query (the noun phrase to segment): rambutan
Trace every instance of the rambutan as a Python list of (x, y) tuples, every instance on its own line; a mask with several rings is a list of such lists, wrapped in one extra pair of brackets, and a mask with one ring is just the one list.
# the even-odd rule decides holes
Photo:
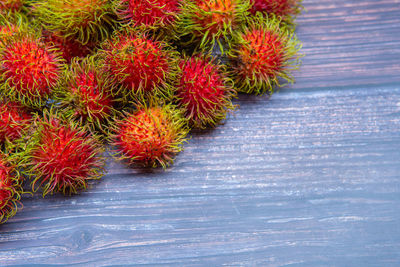
[(107, 38), (113, 23), (111, 5), (108, 0), (42, 0), (34, 3), (32, 9), (33, 9), (33, 13), (42, 24), (45, 29), (51, 32), (55, 32), (65, 38), (74, 38), (85, 46), (87, 43), (94, 42)]
[(177, 32), (180, 37), (185, 40), (185, 45), (189, 45), (193, 44), (205, 52), (211, 52), (215, 44), (218, 44), (222, 53), (224, 52), (224, 46), (230, 46), (231, 35), (234, 35), (239, 26), (242, 24), (246, 16), (249, 5), (248, 0), (190, 0), (185, 3), (182, 11), (178, 18), (178, 25)]
[(266, 13), (271, 15), (272, 14), (281, 18), (286, 21), (290, 20), (300, 12), (302, 8), (301, 4), (302, 0), (250, 0), (252, 5), (250, 9), (250, 13), (254, 15), (258, 12)]
[(0, 101), (0, 144), (6, 141), (10, 141), (11, 142), (19, 138), (23, 135), (25, 130), (28, 128), (31, 123), (32, 114), (24, 107), (17, 103), (8, 101)]
[(115, 79), (116, 83), (120, 84), (126, 89), (124, 95), (143, 93), (158, 91), (169, 92), (171, 81), (175, 79), (177, 69), (176, 65), (177, 57), (177, 52), (170, 48), (166, 42), (159, 41), (147, 34), (142, 34), (131, 32), (120, 32), (111, 39), (105, 42), (103, 49), (100, 53), (104, 59), (106, 69)]
[(25, 137), (26, 143), (21, 149), (22, 156), (21, 165), (26, 175), (32, 177), (32, 189), (35, 193), (40, 185), (43, 190), (43, 196), (49, 193), (61, 192), (66, 195), (74, 194), (83, 189), (86, 189), (88, 181), (92, 179), (98, 179), (102, 176), (103, 172), (104, 159), (102, 155), (103, 148), (97, 138), (91, 134), (87, 129), (64, 119), (50, 111), (45, 110), (43, 118), (36, 116), (34, 127), (31, 135)]
[(24, 35), (14, 38), (10, 38), (7, 42), (3, 49), (0, 50), (0, 88), (1, 92), (12, 100), (15, 100), (29, 106), (39, 107), (45, 104), (54, 87), (58, 82), (63, 66), (63, 61), (60, 57), (58, 52), (53, 48), (41, 42), (41, 40), (31, 36)]
[(93, 57), (89, 57), (81, 60), (73, 59), (70, 65), (66, 71), (61, 86), (56, 89), (56, 98), (59, 102), (60, 107), (64, 110), (64, 114), (69, 118), (84, 124), (86, 123), (98, 129), (102, 129), (106, 121), (114, 111), (113, 104), (115, 100), (113, 96), (111, 80), (106, 73), (100, 71), (103, 69), (100, 62)]
[(62, 34), (47, 32), (49, 31), (43, 33), (44, 38), (44, 42), (54, 46), (60, 50), (62, 57), (66, 60), (67, 64), (71, 62), (72, 58), (76, 57), (83, 58), (89, 55), (95, 47), (95, 43), (89, 43), (85, 45), (82, 44), (75, 39), (71, 37), (66, 38), (61, 35)]
[(178, 100), (178, 105), (186, 111), (185, 115), (196, 128), (203, 128), (207, 126), (214, 126), (219, 122), (225, 118), (228, 111), (234, 108), (230, 99), (235, 95), (230, 80), (223, 74), (226, 72), (224, 66), (217, 64), (210, 56), (194, 56), (192, 57), (185, 57), (180, 63), (181, 74), (178, 80), (176, 93)]
[(20, 201), (20, 195), (22, 191), (17, 173), (14, 167), (10, 163), (7, 159), (6, 155), (0, 152), (0, 223), (3, 223), (16, 214), (18, 208), (21, 206)]
[(297, 54), (301, 46), (295, 35), (284, 28), (280, 27), (280, 18), (257, 16), (249, 21), (249, 25), (244, 27), (240, 35), (238, 35), (237, 44), (230, 53), (231, 60), (235, 85), (240, 92), (260, 94), (268, 92), (272, 93), (274, 86), (282, 87), (281, 80), (292, 83), (294, 80), (290, 71), (299, 68), (301, 55)]
[(116, 158), (124, 161), (130, 165), (134, 164), (147, 167), (154, 167), (161, 166), (164, 168), (171, 164), (176, 154), (182, 150), (182, 146), (188, 131), (186, 120), (182, 118), (182, 112), (174, 108), (170, 105), (156, 106), (150, 106), (140, 105), (134, 113), (126, 114), (125, 118), (116, 122), (114, 129), (114, 134), (111, 142), (116, 148)]
[(114, 7), (115, 11), (119, 18), (126, 23), (131, 25), (135, 27), (142, 26), (158, 29), (167, 27), (171, 25), (175, 22), (176, 16), (180, 13), (182, 0), (143, 0), (139, 1), (135, 0), (114, 0)]

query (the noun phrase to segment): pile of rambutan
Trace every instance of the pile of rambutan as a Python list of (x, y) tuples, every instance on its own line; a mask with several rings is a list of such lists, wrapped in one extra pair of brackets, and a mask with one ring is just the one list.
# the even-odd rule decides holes
[(301, 45), (295, 34), (295, 19), (302, 9), (301, 0), (62, 0), (0, 0), (0, 223), (11, 217), (20, 209), (23, 195), (39, 193), (44, 196), (59, 193), (71, 195), (93, 186), (92, 180), (100, 179), (104, 174), (106, 158), (110, 155), (132, 168), (168, 168), (188, 141), (190, 132), (219, 126), (238, 107), (233, 101), (239, 93), (258, 94), (270, 94), (283, 85), (294, 82), (292, 71), (299, 67)]

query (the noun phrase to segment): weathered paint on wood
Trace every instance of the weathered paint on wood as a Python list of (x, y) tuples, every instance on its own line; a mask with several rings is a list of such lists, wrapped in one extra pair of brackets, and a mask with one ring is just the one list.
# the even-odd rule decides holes
[(353, 1), (337, 0), (304, 0), (307, 11), (298, 20), (298, 35), (304, 44), (303, 67), (296, 73), (297, 83), (284, 89), (270, 97), (239, 96), (238, 102), (241, 106), (225, 124), (214, 130), (195, 133), (184, 151), (178, 157), (175, 165), (166, 171), (147, 172), (127, 169), (110, 160), (108, 167), (109, 173), (87, 192), (69, 198), (54, 196), (43, 199), (39, 196), (23, 198), (24, 209), (6, 224), (0, 226), (0, 265), (39, 264), (74, 264), (88, 266), (109, 264), (178, 265), (313, 266), (399, 266), (400, 262), (400, 0)]

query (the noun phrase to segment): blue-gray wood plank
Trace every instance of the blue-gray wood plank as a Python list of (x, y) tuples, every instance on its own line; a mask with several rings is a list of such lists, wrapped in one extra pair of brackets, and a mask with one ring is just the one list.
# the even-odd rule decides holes
[(0, 226), (0, 265), (39, 264), (73, 264), (87, 266), (119, 264), (194, 266), (200, 265), (287, 266), (400, 266), (400, 0), (304, 0), (306, 11), (298, 19), (298, 38), (303, 41), (305, 57), (301, 69), (296, 73), (297, 83), (282, 90), (271, 97), (240, 96), (238, 102), (241, 106), (225, 124), (212, 131), (194, 134), (184, 152), (179, 155), (175, 165), (164, 172), (156, 171), (149, 173), (124, 168), (114, 162), (108, 164), (108, 174), (88, 191), (73, 197), (54, 196), (43, 199), (38, 196), (23, 198), (24, 209), (6, 224)]

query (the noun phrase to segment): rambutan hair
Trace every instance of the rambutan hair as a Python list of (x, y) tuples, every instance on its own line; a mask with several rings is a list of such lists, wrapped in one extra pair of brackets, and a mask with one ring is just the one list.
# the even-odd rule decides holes
[(18, 209), (22, 206), (20, 202), (21, 195), (22, 191), (21, 183), (19, 175), (16, 169), (12, 163), (8, 160), (8, 156), (0, 151), (0, 224), (6, 222), (10, 218), (15, 215)]
[(0, 0), (0, 15), (1, 13), (5, 14), (9, 13), (18, 12), (22, 10), (24, 5), (26, 1), (24, 0)]
[(110, 142), (115, 148), (115, 154), (113, 155), (116, 159), (124, 162), (130, 166), (153, 167), (161, 167), (165, 168), (172, 164), (177, 153), (183, 150), (183, 143), (187, 141), (186, 137), (189, 130), (186, 119), (183, 116), (183, 111), (174, 107), (170, 104), (163, 105), (153, 104), (137, 104), (135, 112), (126, 112), (123, 118), (116, 121), (113, 127), (113, 133), (110, 137)]
[(0, 100), (0, 144), (7, 142), (12, 142), (17, 139), (21, 137), (29, 127), (31, 123), (32, 116), (28, 109), (18, 103), (6, 100)]
[(292, 75), (292, 71), (298, 68), (301, 62), (299, 57), (303, 56), (297, 52), (301, 49), (301, 45), (293, 32), (284, 27), (280, 27), (281, 20), (274, 16), (265, 17), (258, 13), (256, 17), (248, 20), (248, 25), (243, 26), (241, 33), (237, 35), (234, 48), (229, 53), (231, 64), (233, 80), (238, 91), (246, 93), (264, 94), (265, 92), (273, 93), (275, 87), (281, 87), (289, 83), (293, 83), (294, 79)]
[(113, 7), (115, 12), (124, 24), (128, 24), (135, 27), (141, 27), (153, 29), (167, 28), (171, 28), (175, 22), (178, 14), (180, 13), (183, 0), (143, 0), (139, 1), (135, 0), (113, 0)]
[(18, 148), (18, 152), (23, 173), (32, 179), (32, 191), (35, 192), (42, 187), (43, 196), (59, 192), (65, 195), (77, 194), (80, 190), (86, 189), (89, 180), (98, 179), (103, 175), (105, 160), (103, 156), (104, 149), (98, 139), (85, 127), (65, 119), (58, 114), (45, 109), (42, 117), (36, 116), (30, 135), (24, 137), (25, 143)]
[(51, 32), (56, 32), (65, 38), (74, 38), (82, 44), (85, 45), (88, 43), (106, 39), (109, 35), (110, 29), (114, 22), (112, 16), (112, 10), (110, 2), (106, 0), (41, 0), (33, 3), (32, 12), (42, 24), (45, 29)]
[(11, 100), (16, 101), (28, 106), (36, 107), (40, 107), (46, 104), (59, 80), (62, 70), (64, 67), (64, 62), (56, 48), (44, 44), (37, 36), (29, 34), (24, 34), (20, 35), (9, 37), (4, 46), (0, 47), (0, 92)]
[(56, 90), (55, 98), (60, 108), (67, 118), (78, 122), (81, 124), (87, 124), (92, 129), (106, 130), (103, 128), (108, 124), (108, 120), (117, 113), (113, 106), (117, 100), (113, 91), (114, 87), (107, 72), (104, 73), (102, 63), (94, 55), (83, 59), (74, 58), (66, 70), (63, 76), (62, 82)]
[(28, 28), (30, 28), (28, 24), (28, 20), (26, 16), (20, 13), (13, 13), (1, 14), (0, 12), (0, 51), (2, 46), (6, 45), (9, 39), (14, 36), (26, 34), (33, 32)]
[(111, 39), (106, 41), (99, 52), (100, 56), (103, 58), (105, 69), (114, 77), (113, 82), (117, 85), (122, 86), (122, 90), (120, 90), (122, 97), (135, 99), (138, 95), (155, 93), (167, 96), (171, 95), (172, 88), (171, 83), (176, 79), (177, 67), (178, 53), (164, 41), (158, 39), (155, 35), (148, 32), (139, 32), (131, 28), (116, 33)]
[(179, 65), (181, 70), (177, 85), (176, 94), (178, 106), (185, 110), (185, 115), (191, 124), (196, 128), (204, 128), (208, 126), (216, 126), (221, 120), (225, 119), (228, 111), (234, 109), (231, 99), (237, 94), (232, 86), (232, 81), (225, 75), (226, 71), (225, 66), (214, 60), (211, 56), (201, 55), (197, 55), (190, 57), (184, 56)]
[(249, 7), (249, 0), (188, 0), (183, 6), (182, 12), (178, 17), (177, 35), (181, 38), (184, 46), (190, 45), (194, 45), (195, 49), (199, 49), (205, 53), (211, 53), (215, 45), (218, 45), (223, 55), (226, 46), (230, 47), (231, 38), (235, 33), (241, 24), (244, 23)]

